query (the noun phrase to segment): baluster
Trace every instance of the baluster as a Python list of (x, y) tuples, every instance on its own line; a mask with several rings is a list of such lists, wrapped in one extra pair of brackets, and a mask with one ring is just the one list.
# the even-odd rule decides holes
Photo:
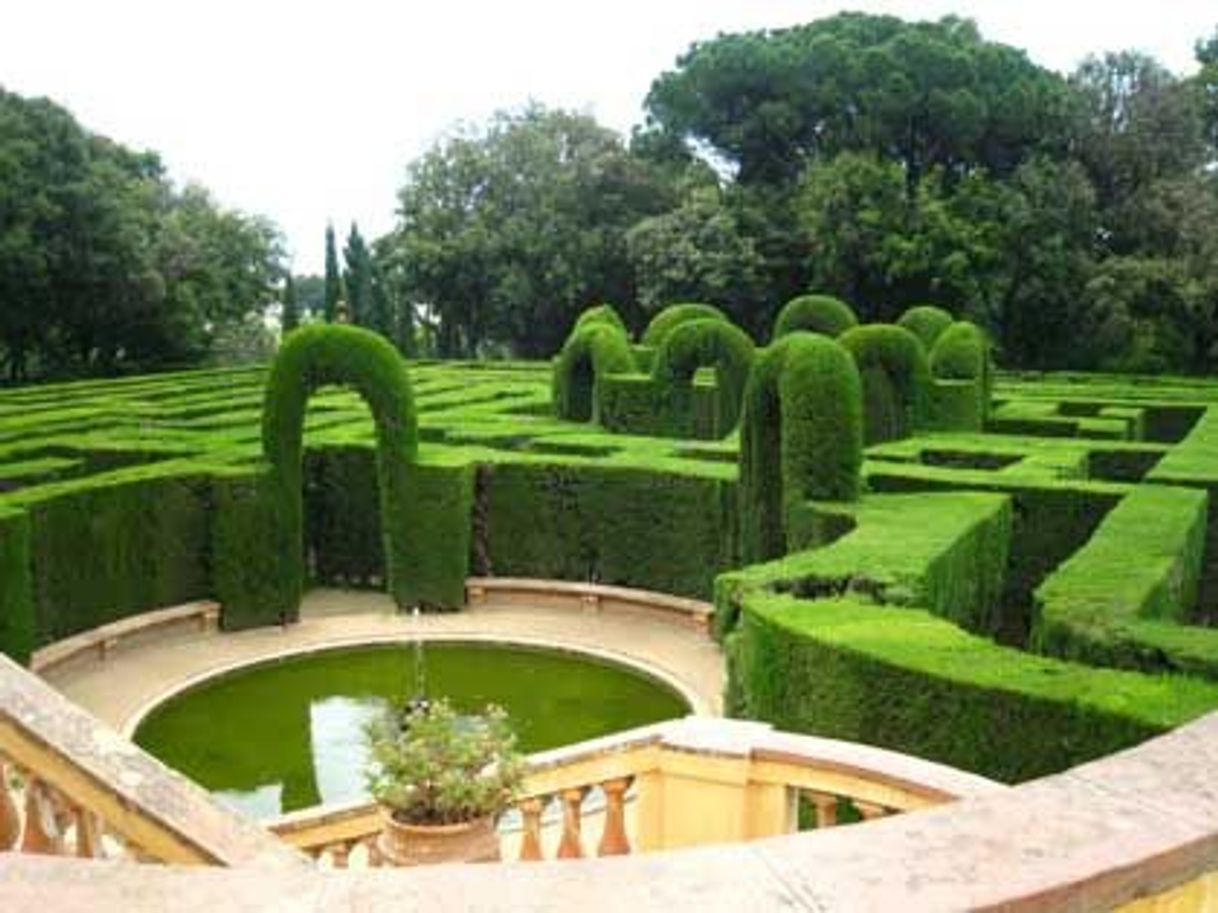
[(633, 779), (628, 776), (606, 781), (601, 785), (605, 796), (605, 811), (604, 826), (598, 852), (599, 856), (625, 855), (630, 853), (631, 849), (625, 825), (625, 794)]
[(830, 795), (810, 792), (809, 797), (816, 809), (817, 819), (817, 828), (831, 827), (837, 825), (837, 797)]
[(858, 810), (864, 821), (872, 820), (878, 818), (888, 815), (888, 810), (882, 806), (855, 800), (854, 804)]
[(78, 806), (75, 810), (75, 830), (76, 852), (77, 856), (88, 858), (100, 858), (104, 856), (101, 837), (102, 827), (101, 819), (96, 815)]
[(374, 834), (364, 838), (363, 843), (365, 847), (367, 855), (367, 865), (371, 868), (379, 867), (383, 865), (383, 858), (378, 845), (377, 835)]
[(558, 859), (582, 858), (584, 854), (581, 837), (581, 807), (586, 790), (585, 786), (562, 790), (560, 794), (563, 812), (563, 831), (557, 854)]
[(341, 841), (331, 845), (330, 850), (330, 854), (333, 868), (338, 869), (344, 869), (348, 867), (351, 845), (346, 841)]
[(64, 853), (63, 838), (58, 823), (58, 819), (48, 787), (41, 780), (31, 779), (26, 785), (25, 820), (26, 824), (21, 847), (22, 852), (33, 854), (60, 855)]
[(522, 832), (519, 859), (523, 861), (539, 861), (543, 859), (540, 834), (541, 828), (541, 818), (547, 801), (541, 797), (531, 797), (521, 801), (518, 806), (522, 817)]
[(9, 764), (0, 761), (0, 852), (13, 849), (17, 844), (21, 835), (21, 823), (20, 814), (11, 787), (13, 774)]

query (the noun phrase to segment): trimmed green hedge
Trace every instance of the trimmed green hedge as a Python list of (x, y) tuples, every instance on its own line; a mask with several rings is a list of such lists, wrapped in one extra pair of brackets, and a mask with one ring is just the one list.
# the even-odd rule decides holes
[(485, 476), (485, 525), (475, 551), (488, 557), (491, 571), (497, 575), (582, 580), (637, 587), (706, 598), (710, 594), (715, 573), (735, 563), (735, 485), (725, 481), (634, 468), (556, 463), (497, 464)]
[(738, 424), (742, 397), (754, 359), (754, 346), (750, 338), (738, 328), (721, 320), (698, 319), (681, 323), (665, 336), (656, 353), (652, 373), (668, 434), (688, 438), (694, 434), (693, 376), (700, 367), (715, 367), (717, 407), (715, 423), (716, 437), (727, 436)]
[(863, 382), (865, 443), (870, 444), (903, 438), (928, 425), (931, 389), (930, 372), (924, 348), (916, 336), (901, 327), (885, 324), (871, 324), (853, 328), (843, 333), (837, 341), (855, 358)]
[(602, 396), (601, 386), (607, 374), (632, 373), (635, 367), (630, 345), (624, 332), (604, 322), (595, 322), (579, 329), (568, 338), (554, 363), (551, 389), (555, 414), (560, 418), (575, 421), (599, 422)]
[(919, 305), (908, 308), (897, 322), (897, 325), (909, 331), (919, 338), (929, 354), (938, 338), (954, 321), (953, 316), (945, 310), (933, 305)]
[(858, 324), (857, 317), (849, 305), (837, 298), (825, 295), (810, 294), (796, 297), (787, 302), (778, 313), (772, 335), (772, 342), (796, 331), (808, 331), (836, 338)]
[(777, 556), (787, 551), (787, 518), (792, 508), (808, 500), (853, 500), (859, 496), (862, 455), (862, 392), (858, 369), (848, 351), (827, 337), (800, 331), (785, 336), (756, 360), (745, 393), (740, 436), (741, 557), (750, 562)]
[(201, 474), (166, 477), (132, 478), (102, 483), (67, 483), (58, 493), (29, 505), (29, 559), (37, 617), (37, 644), (44, 644), (140, 611), (207, 597), (211, 590), (208, 566), (210, 479)]
[(715, 320), (730, 323), (729, 319), (723, 311), (713, 305), (698, 303), (672, 304), (658, 312), (652, 319), (645, 330), (641, 340), (642, 345), (658, 349), (668, 334), (684, 322), (695, 320)]
[(878, 606), (853, 597), (814, 600), (760, 590), (741, 594), (741, 623), (726, 643), (729, 672), (727, 708), (731, 715), (766, 720), (777, 728), (875, 744), (967, 769), (1004, 781), (1019, 781), (1048, 774), (1135, 744), (1202, 714), (1218, 703), (1218, 686), (1195, 679), (1167, 676), (1152, 678), (1135, 673), (1091, 668), (1001, 647), (924, 611), (906, 607)]
[[(976, 386), (977, 408), (984, 422), (988, 417), (993, 384), (992, 345), (985, 333), (979, 326), (967, 321), (956, 321), (940, 333), (930, 351), (930, 368), (933, 378), (940, 381), (973, 381)], [(941, 424), (964, 411), (940, 405), (938, 418)], [(960, 427), (952, 425), (952, 430), (971, 430), (973, 426)]]
[(0, 651), (21, 663), (27, 662), (31, 652), (37, 645), (37, 620), (33, 596), (31, 575), (30, 524), (26, 511), (0, 508)]
[(400, 533), (408, 519), (407, 489), (417, 448), (416, 418), (410, 382), (405, 365), (394, 347), (382, 335), (356, 327), (318, 324), (298, 328), (282, 343), (267, 380), (262, 429), (263, 446), (282, 500), (278, 513), (298, 547), (285, 550), (283, 561), (290, 563), (298, 600), (304, 584), (303, 543), (303, 426), (308, 399), (319, 387), (336, 384), (354, 387), (371, 410), (377, 437), (377, 463), (388, 591), (400, 607), (409, 604), (410, 585), (405, 573), (407, 550)]
[(1218, 679), (1218, 630), (1189, 626), (1197, 597), (1206, 544), (1208, 497), (1206, 491), (1162, 486), (1139, 486), (1112, 510), (1089, 541), (1036, 590), (1037, 616), (1031, 646), (1045, 653), (1095, 664), (1140, 669), (1150, 672), (1183, 671)]

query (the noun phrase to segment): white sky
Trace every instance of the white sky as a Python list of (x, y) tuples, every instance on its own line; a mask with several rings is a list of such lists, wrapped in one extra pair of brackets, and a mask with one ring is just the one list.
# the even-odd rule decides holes
[(1040, 64), (1068, 72), (1089, 52), (1135, 48), (1147, 51), (1178, 73), (1192, 71), (1192, 44), (1218, 27), (1218, 4), (1196, 0), (876, 0), (845, 5), (817, 0), (564, 0), (429, 0), (349, 0), (322, 4), (304, 0), (39, 0), (0, 0), (0, 85), (25, 95), (49, 97), (69, 108), (86, 127), (131, 146), (158, 150), (176, 179), (201, 181), (226, 205), (271, 216), (283, 229), (298, 272), (321, 270), (325, 221), (330, 218), (342, 237), (353, 218), (370, 239), (393, 227), (395, 196), (407, 165), (457, 120), (481, 121), (498, 108), (516, 107), (529, 100), (581, 110), (625, 134), (642, 116), (641, 105), (651, 81), (694, 41), (725, 32), (797, 24), (847, 8), (892, 13), (913, 19), (955, 13), (976, 19), (985, 37), (1022, 47)]

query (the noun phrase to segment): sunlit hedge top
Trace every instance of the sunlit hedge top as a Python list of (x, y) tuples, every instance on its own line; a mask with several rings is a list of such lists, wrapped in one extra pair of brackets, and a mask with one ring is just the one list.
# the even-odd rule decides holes
[(817, 294), (798, 296), (789, 301), (780, 311), (775, 322), (773, 336), (774, 341), (798, 330), (810, 331), (832, 337), (837, 337), (858, 323), (856, 315), (846, 303), (835, 297)]
[(718, 308), (712, 305), (697, 303), (682, 303), (668, 306), (655, 315), (645, 330), (641, 342), (647, 346), (658, 347), (667, 335), (680, 324), (691, 320), (708, 319), (730, 322), (727, 316)]
[(943, 309), (933, 305), (918, 305), (907, 309), (898, 321), (898, 325), (917, 336), (929, 353), (940, 335), (952, 324), (954, 319), (950, 313)]

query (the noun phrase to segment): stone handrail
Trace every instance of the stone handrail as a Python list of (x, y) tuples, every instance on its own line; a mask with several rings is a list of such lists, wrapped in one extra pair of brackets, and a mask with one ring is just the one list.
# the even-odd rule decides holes
[(711, 604), (693, 599), (656, 592), (603, 584), (542, 579), (502, 577), (471, 577), (466, 580), (466, 602), (471, 606), (508, 605), (574, 607), (590, 612), (640, 612), (705, 631), (709, 630), (713, 609)]
[[(524, 789), (516, 805), (522, 820), (517, 858), (530, 862), (543, 858), (542, 818), (551, 805), (561, 812), (561, 826), (549, 855), (559, 858), (626, 854), (793, 833), (799, 825), (799, 799), (807, 801), (806, 818), (814, 815), (819, 828), (837, 824), (839, 808), (869, 819), (1008, 789), (984, 778), (907, 756), (862, 745), (774, 731), (768, 724), (700, 717), (689, 718), (647, 726), (531, 756)], [(371, 864), (378, 864), (373, 839), (381, 823), (376, 805), (358, 804), (339, 808), (306, 810), (285, 816), (270, 824), (272, 830), (301, 850), (343, 868), (357, 848), (363, 847)], [(634, 794), (635, 826), (626, 827), (626, 792)], [(601, 800), (589, 809), (588, 796), (598, 789)], [(585, 834), (594, 818), (596, 831)]]
[(120, 856), (142, 860), (193, 864), (279, 866), (304, 865), (306, 860), (253, 823), (217, 804), (206, 792), (158, 762), (8, 658), (0, 654), (0, 851), (13, 849), (30, 853), (107, 857)]

